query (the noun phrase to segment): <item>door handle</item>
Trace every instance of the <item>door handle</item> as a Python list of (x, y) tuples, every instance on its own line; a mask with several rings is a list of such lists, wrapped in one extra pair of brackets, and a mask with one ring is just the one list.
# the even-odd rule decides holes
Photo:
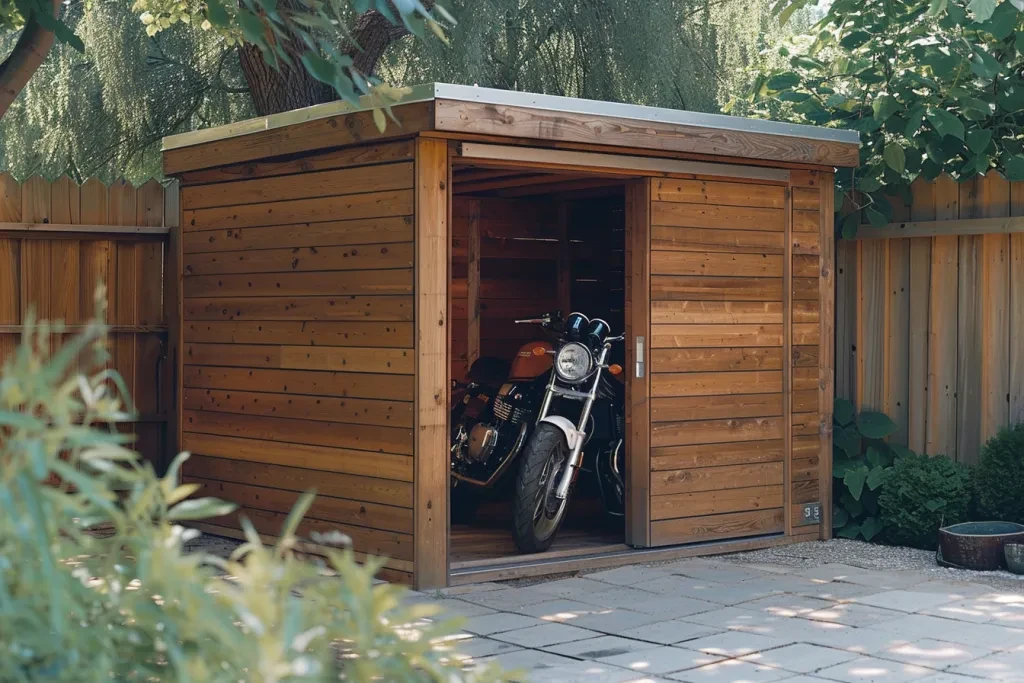
[(636, 349), (635, 378), (644, 378), (644, 346), (645, 338), (639, 335), (636, 339)]

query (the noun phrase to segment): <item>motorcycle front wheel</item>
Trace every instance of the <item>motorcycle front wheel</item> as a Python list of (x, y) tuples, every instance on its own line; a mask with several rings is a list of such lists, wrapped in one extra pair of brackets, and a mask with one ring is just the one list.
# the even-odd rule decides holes
[(569, 449), (564, 433), (553, 425), (541, 422), (535, 429), (521, 456), (516, 481), (514, 496), (513, 536), (518, 549), (525, 553), (536, 553), (546, 551), (553, 542), (568, 506), (569, 495), (564, 499), (558, 499), (554, 494), (569, 459)]

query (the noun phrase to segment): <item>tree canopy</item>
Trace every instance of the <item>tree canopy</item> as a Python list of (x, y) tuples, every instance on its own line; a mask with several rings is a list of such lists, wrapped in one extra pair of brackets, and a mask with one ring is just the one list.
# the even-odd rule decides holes
[[(892, 200), (909, 201), (911, 182), (919, 176), (932, 179), (944, 172), (963, 180), (994, 169), (1014, 180), (1024, 179), (1024, 0), (835, 0), (809, 34), (795, 36), (779, 48), (788, 65), (764, 69), (752, 85), (751, 106), (761, 115), (820, 125), (854, 129), (862, 133), (861, 165), (853, 178), (844, 174), (837, 178), (837, 207), (849, 198), (848, 208), (859, 209), (872, 224), (883, 225), (892, 220)], [(781, 19), (817, 0), (780, 0), (776, 7)], [(843, 234), (852, 235), (860, 218), (854, 211), (843, 219)]]
[[(567, 0), (557, 3), (533, 0), (451, 0), (444, 5), (459, 23), (443, 22), (450, 46), (425, 31), (426, 40), (402, 40), (409, 30), (384, 20), (389, 29), (383, 45), (356, 1), (334, 0), (338, 23), (331, 35), (344, 64), (348, 55), (361, 74), (376, 73), (384, 83), (407, 85), (436, 80), (715, 112), (746, 83), (745, 68), (760, 59), (757, 55), (783, 38), (782, 32), (808, 26), (807, 11), (798, 12), (785, 29), (779, 27), (768, 0)], [(202, 30), (202, 15), (158, 13), (149, 4), (95, 3), (87, 10), (81, 0), (73, 0), (61, 17), (87, 47), (84, 53), (59, 43), (0, 123), (0, 165), (21, 177), (32, 174), (119, 177), (140, 180), (159, 174), (159, 140), (163, 135), (231, 122), (274, 111), (267, 102), (279, 88), (274, 73), (250, 74), (253, 62), (263, 63), (259, 49), (239, 43), (230, 30)], [(332, 88), (296, 87), (281, 107), (305, 106), (338, 97)], [(0, 30), (0, 58), (10, 49), (18, 35)]]

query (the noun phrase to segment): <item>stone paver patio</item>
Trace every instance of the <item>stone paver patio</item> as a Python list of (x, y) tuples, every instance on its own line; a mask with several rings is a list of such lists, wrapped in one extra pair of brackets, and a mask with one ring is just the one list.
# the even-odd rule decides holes
[(523, 680), (616, 682), (633, 681), (739, 682), (784, 681), (791, 683), (855, 682), (976, 683), (980, 681), (1024, 681), (1024, 581), (990, 580), (983, 575), (928, 571), (924, 569), (883, 570), (832, 563), (773, 563), (739, 557), (685, 560), (656, 566), (632, 566), (526, 585), (489, 583), (412, 596), (415, 601), (439, 601), (449, 615), (464, 615), (463, 631), (451, 639), (467, 666), (496, 659), (505, 669), (521, 671)]

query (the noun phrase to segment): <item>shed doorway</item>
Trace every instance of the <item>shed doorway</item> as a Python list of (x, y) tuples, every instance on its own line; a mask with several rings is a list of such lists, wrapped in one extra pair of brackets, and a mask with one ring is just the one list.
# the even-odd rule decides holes
[[(494, 362), (495, 382), (507, 382), (508, 367), (525, 347), (553, 338), (538, 324), (516, 324), (517, 319), (534, 318), (557, 311), (564, 317), (576, 312), (608, 322), (613, 336), (625, 331), (626, 239), (625, 199), (628, 177), (544, 171), (534, 168), (458, 163), (453, 165), (451, 207), (450, 359), (452, 380), (458, 384), (478, 378), (466, 376), (475, 361)], [(512, 533), (513, 497), (519, 457), (485, 487), (456, 478), (451, 494), (450, 571), (456, 573), (625, 550), (626, 507), (611, 513), (603, 498), (615, 499), (611, 491), (603, 490), (593, 466), (586, 467), (576, 482), (562, 526), (550, 548), (541, 553), (524, 553), (517, 547)], [(610, 379), (622, 385), (627, 379), (624, 341), (613, 345), (608, 359), (620, 373)], [(625, 400), (616, 417), (625, 438)]]

